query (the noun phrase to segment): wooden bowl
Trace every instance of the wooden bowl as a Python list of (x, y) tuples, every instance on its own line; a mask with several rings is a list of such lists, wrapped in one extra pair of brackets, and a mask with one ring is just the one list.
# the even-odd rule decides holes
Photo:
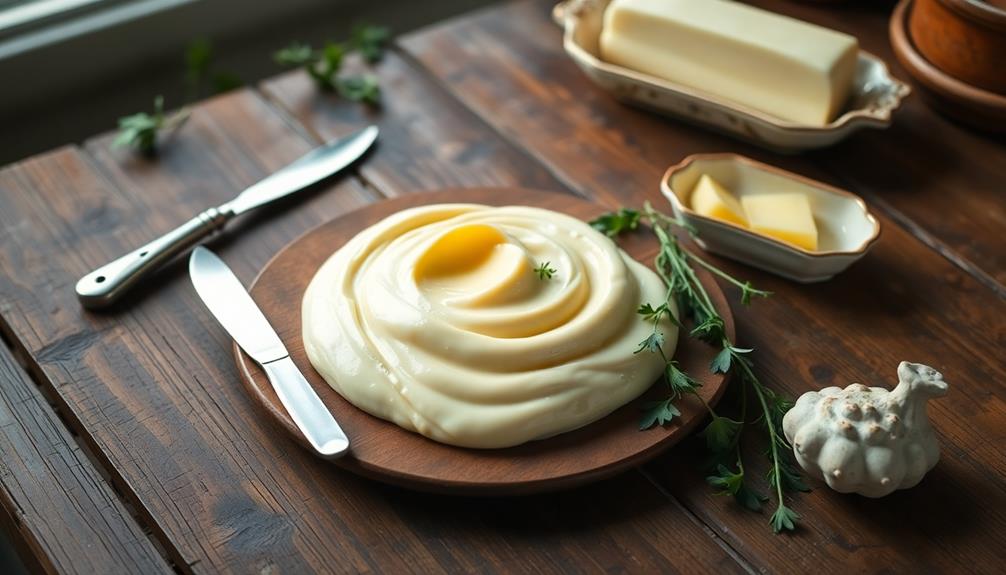
[(902, 0), (894, 10), (889, 25), (890, 38), (895, 55), (922, 88), (923, 97), (933, 106), (951, 118), (985, 131), (1001, 133), (1006, 131), (1006, 95), (1000, 94), (971, 85), (948, 74), (931, 63), (918, 51), (909, 37), (907, 25), (907, 15), (911, 11), (913, 0)]
[(1006, 95), (1006, 70), (1003, 63), (1006, 58), (1006, 9), (997, 7), (988, 0), (915, 0), (908, 18), (908, 29), (911, 40), (918, 52), (933, 65), (952, 77), (978, 88)]

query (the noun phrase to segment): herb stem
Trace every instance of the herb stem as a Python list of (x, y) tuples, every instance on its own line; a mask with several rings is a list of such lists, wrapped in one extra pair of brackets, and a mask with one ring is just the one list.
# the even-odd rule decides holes
[(747, 290), (756, 295), (766, 297), (772, 293), (768, 291), (755, 289), (731, 276), (717, 267), (698, 256), (690, 253), (688, 257), (699, 264), (707, 270), (715, 275), (736, 286), (743, 290)]
[(757, 380), (745, 359), (739, 357), (735, 357), (745, 376), (751, 384), (763, 410), (766, 426), (768, 431), (771, 448), (771, 453), (773, 466), (776, 479), (775, 484), (778, 503), (781, 507), (783, 504), (783, 495), (782, 482), (780, 479), (782, 471), (778, 451), (778, 437), (774, 422), (771, 416), (771, 412), (766, 400), (760, 384)]

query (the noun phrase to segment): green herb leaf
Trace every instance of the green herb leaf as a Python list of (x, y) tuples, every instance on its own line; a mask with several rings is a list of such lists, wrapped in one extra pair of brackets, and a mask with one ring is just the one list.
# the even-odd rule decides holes
[(705, 438), (708, 449), (713, 452), (724, 452), (731, 450), (735, 447), (737, 438), (743, 426), (742, 422), (730, 419), (723, 416), (714, 416), (702, 433), (703, 437)]
[(730, 495), (740, 504), (751, 511), (760, 511), (763, 503), (768, 498), (751, 489), (747, 486), (742, 472), (735, 473), (722, 464), (716, 467), (715, 474), (707, 477), (706, 481), (717, 490), (717, 494)]
[(723, 349), (715, 356), (710, 365), (710, 370), (714, 373), (726, 373), (730, 370), (733, 356), (730, 349), (727, 347)]
[(534, 268), (534, 271), (538, 276), (541, 280), (551, 279), (557, 271), (556, 269), (549, 267), (550, 262), (545, 262), (541, 263), (538, 267)]
[(768, 497), (761, 494), (749, 488), (744, 482), (734, 495), (735, 500), (740, 504), (749, 510), (757, 512), (761, 510), (764, 502), (768, 501)]
[(662, 353), (664, 342), (664, 337), (662, 333), (655, 331), (639, 344), (639, 348), (634, 351), (635, 355), (645, 350), (654, 353)]
[(337, 79), (337, 87), (340, 95), (350, 100), (364, 102), (373, 105), (379, 105), (381, 96), (380, 87), (375, 76), (369, 75), (355, 76)]
[(159, 133), (163, 130), (171, 131), (178, 128), (187, 120), (189, 112), (183, 108), (169, 117), (165, 117), (164, 110), (163, 97), (159, 95), (155, 98), (153, 114), (139, 113), (120, 118), (118, 123), (119, 133), (112, 143), (112, 147), (118, 147), (127, 146), (144, 155), (151, 156), (156, 153)]
[(282, 49), (274, 53), (274, 61), (279, 64), (285, 66), (303, 66), (315, 62), (315, 55), (313, 49), (308, 45), (295, 42)]
[(353, 30), (351, 44), (352, 48), (356, 50), (369, 62), (374, 63), (380, 60), (384, 54), (384, 49), (390, 38), (390, 31), (387, 27), (362, 24), (358, 24)]
[(795, 531), (796, 524), (801, 516), (787, 507), (780, 501), (770, 520), (774, 533), (778, 533), (784, 530)]
[(640, 421), (639, 430), (645, 430), (657, 425), (663, 426), (672, 421), (674, 417), (677, 417), (681, 415), (680, 411), (672, 404), (672, 399), (668, 399), (652, 402), (643, 406), (644, 414)]
[(593, 220), (589, 223), (593, 228), (613, 238), (627, 231), (633, 231), (637, 229), (641, 216), (638, 211), (623, 208), (616, 212), (611, 212), (604, 214)]
[(718, 316), (710, 316), (702, 319), (691, 331), (691, 335), (707, 343), (714, 344), (720, 343), (723, 339), (725, 326), (722, 319)]
[(676, 399), (680, 395), (686, 393), (693, 393), (701, 385), (680, 369), (676, 361), (668, 361), (665, 367), (665, 374), (672, 393), (672, 399)]
[[(774, 488), (782, 489), (784, 491), (793, 492), (797, 491), (804, 492), (808, 492), (811, 490), (804, 482), (802, 477), (796, 469), (791, 464), (786, 461), (780, 461), (779, 465), (770, 467), (767, 476), (770, 485)], [(777, 475), (776, 471), (777, 467), (779, 471)]]
[(654, 308), (650, 303), (643, 303), (637, 310), (637, 314), (642, 315), (646, 321), (659, 321), (660, 317), (666, 312), (668, 312), (667, 304), (662, 304)]
[(721, 464), (716, 467), (716, 474), (706, 477), (707, 483), (717, 489), (719, 494), (726, 494), (733, 495), (738, 491), (743, 482), (743, 474), (731, 471), (726, 466)]
[(197, 39), (189, 44), (186, 48), (185, 54), (186, 70), (186, 78), (193, 97), (197, 94), (199, 86), (208, 73), (212, 59), (212, 45), (205, 39)]
[(327, 42), (321, 53), (321, 60), (329, 72), (335, 74), (341, 67), (343, 59), (346, 53), (345, 47), (341, 44), (333, 42)]

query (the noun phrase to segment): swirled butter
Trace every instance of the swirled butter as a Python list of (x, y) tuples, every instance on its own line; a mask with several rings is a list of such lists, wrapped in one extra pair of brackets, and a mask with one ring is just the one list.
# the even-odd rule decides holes
[[(303, 342), (312, 365), (339, 394), (364, 411), (443, 443), (474, 448), (507, 447), (573, 430), (595, 421), (642, 394), (660, 375), (664, 365), (659, 353), (633, 353), (654, 328), (635, 313), (640, 303), (662, 303), (667, 293), (658, 276), (619, 249), (613, 242), (580, 220), (552, 211), (527, 207), (491, 207), (469, 204), (442, 204), (403, 210), (364, 230), (339, 249), (321, 266), (305, 293), (302, 308)], [(670, 357), (676, 345), (677, 329), (668, 322), (658, 327), (665, 337), (665, 354)]]

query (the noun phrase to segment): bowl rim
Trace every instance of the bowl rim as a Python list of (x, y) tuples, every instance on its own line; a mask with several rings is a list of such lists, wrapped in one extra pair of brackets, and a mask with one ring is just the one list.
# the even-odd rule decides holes
[[(660, 184), (661, 190), (671, 201), (675, 210), (692, 218), (723, 225), (749, 236), (765, 240), (775, 247), (807, 257), (818, 259), (825, 259), (837, 256), (864, 255), (880, 237), (881, 231), (879, 220), (875, 217), (861, 197), (849, 191), (767, 164), (760, 162), (739, 154), (723, 152), (725, 153), (699, 153), (690, 155), (668, 168), (662, 177)], [(855, 249), (811, 251), (753, 231), (733, 223), (712, 218), (699, 214), (687, 206), (671, 185), (671, 180), (675, 174), (700, 161), (716, 161), (725, 160), (746, 164), (755, 169), (776, 174), (822, 191), (847, 198), (853, 201), (872, 228), (870, 234)]]
[(858, 49), (857, 61), (866, 60), (879, 69), (892, 86), (890, 103), (874, 108), (860, 108), (849, 110), (823, 126), (814, 126), (788, 121), (702, 91), (604, 61), (588, 52), (575, 41), (573, 37), (581, 18), (583, 10), (597, 7), (598, 2), (611, 0), (561, 0), (553, 7), (553, 20), (563, 28), (563, 48), (571, 57), (600, 71), (630, 79), (650, 87), (677, 93), (727, 109), (789, 133), (834, 133), (848, 126), (864, 123), (885, 127), (892, 122), (893, 113), (901, 107), (902, 102), (912, 91), (910, 85), (894, 76), (884, 60), (862, 48)]
[(915, 0), (901, 0), (892, 13), (889, 23), (890, 40), (895, 55), (918, 82), (943, 96), (966, 101), (973, 105), (1006, 109), (1006, 95), (1001, 95), (972, 85), (957, 79), (944, 72), (931, 63), (916, 49), (908, 31), (908, 12), (913, 6)]
[(1006, 10), (995, 5), (977, 0), (937, 0), (958, 15), (968, 19), (969, 21), (981, 24), (1001, 31), (1006, 29)]

